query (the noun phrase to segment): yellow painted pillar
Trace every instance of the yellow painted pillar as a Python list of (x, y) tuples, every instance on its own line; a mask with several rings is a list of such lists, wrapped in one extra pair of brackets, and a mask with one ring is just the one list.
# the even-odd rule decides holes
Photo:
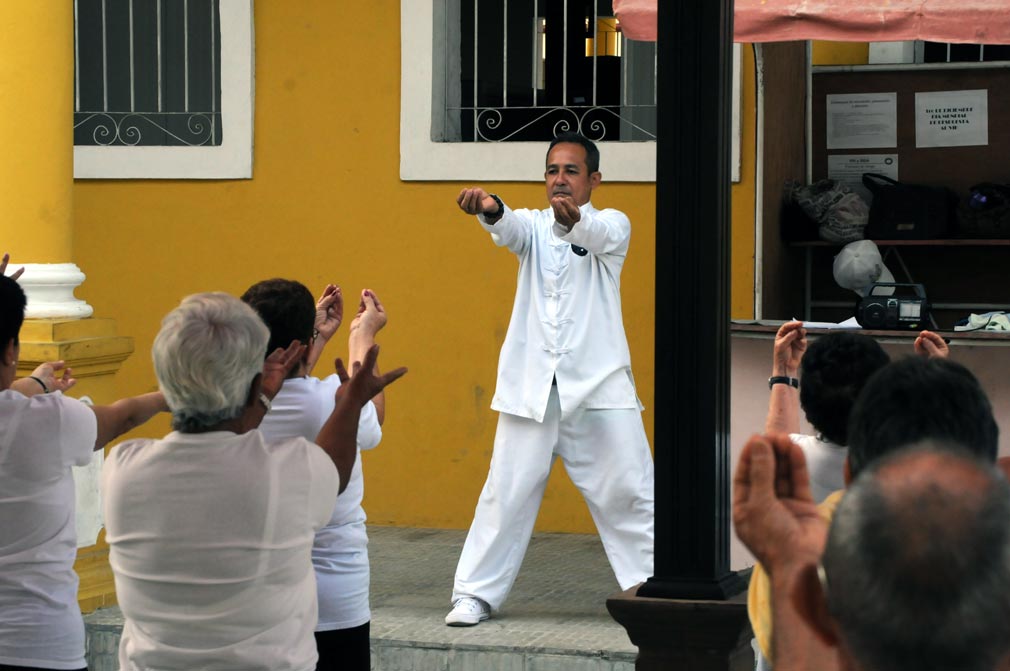
[(72, 3), (61, 0), (38, 0), (31, 2), (0, 2), (0, 143), (5, 157), (0, 163), (0, 247), (10, 252), (16, 263), (67, 263), (72, 261), (72, 235), (74, 40)]
[[(133, 350), (133, 338), (118, 336), (114, 320), (89, 318), (93, 309), (73, 295), (73, 290), (85, 277), (73, 262), (73, 142), (74, 28), (73, 3), (62, 0), (36, 0), (24, 3), (0, 1), (0, 143), (4, 157), (0, 164), (0, 250), (11, 253), (12, 269), (26, 267), (20, 281), (28, 297), (27, 318), (21, 332), (19, 375), (27, 375), (43, 361), (65, 360), (79, 380), (68, 396), (87, 396), (98, 405), (117, 399), (113, 376)], [(79, 549), (75, 567), (81, 579), (79, 600), (85, 612), (116, 601), (105, 538), (92, 536), (85, 542), (94, 544)], [(99, 456), (91, 469), (74, 470), (78, 493), (78, 528), (97, 529)]]

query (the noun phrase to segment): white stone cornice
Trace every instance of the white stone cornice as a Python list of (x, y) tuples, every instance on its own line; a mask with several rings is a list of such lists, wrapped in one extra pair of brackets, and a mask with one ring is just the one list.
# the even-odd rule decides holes
[(77, 265), (72, 263), (50, 264), (33, 264), (11, 265), (12, 270), (23, 266), (25, 270), (18, 280), (27, 297), (26, 318), (86, 318), (93, 314), (93, 307), (74, 296), (74, 289), (84, 281), (86, 276)]

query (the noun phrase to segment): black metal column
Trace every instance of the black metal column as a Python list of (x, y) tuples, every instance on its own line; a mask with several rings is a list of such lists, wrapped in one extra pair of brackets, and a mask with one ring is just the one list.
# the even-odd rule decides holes
[(645, 597), (721, 600), (740, 592), (746, 585), (729, 567), (730, 501), (729, 425), (730, 185), (730, 126), (732, 27), (733, 0), (659, 0), (659, 9), (656, 279), (656, 376), (655, 449), (656, 485), (655, 574), (637, 593)]

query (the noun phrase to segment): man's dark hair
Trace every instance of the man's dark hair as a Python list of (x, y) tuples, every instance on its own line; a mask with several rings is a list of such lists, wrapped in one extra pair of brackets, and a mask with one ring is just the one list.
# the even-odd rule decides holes
[(848, 444), (848, 420), (858, 395), (867, 381), (875, 372), (889, 363), (890, 358), (874, 338), (861, 334), (836, 332), (827, 334), (815, 340), (810, 344), (801, 361), (800, 403), (809, 422), (825, 439), (837, 445), (844, 446)]
[(23, 290), (16, 281), (6, 276), (0, 276), (0, 344), (4, 349), (13, 340), (14, 344), (18, 344), (19, 332), (24, 320), (24, 313), (27, 301)]
[(924, 441), (932, 441), (961, 445), (977, 457), (991, 463), (997, 458), (999, 432), (988, 397), (975, 377), (967, 368), (955, 362), (941, 358), (908, 357), (885, 366), (870, 378), (856, 402), (849, 419), (849, 464), (853, 478), (872, 461), (903, 446)]
[(600, 152), (594, 143), (580, 133), (572, 132), (563, 132), (556, 136), (551, 142), (546, 155), (549, 157), (550, 152), (557, 144), (566, 143), (572, 143), (581, 145), (586, 150), (586, 163), (589, 174), (591, 174), (599, 171), (600, 157)]
[(991, 671), (1010, 648), (1010, 485), (994, 467), (971, 456), (963, 446), (926, 443), (882, 458), (869, 467), (847, 491), (834, 516), (822, 562), (829, 610), (837, 621), (850, 652), (867, 671)]
[(252, 286), (241, 296), (241, 300), (248, 304), (260, 315), (270, 332), (270, 338), (267, 350), (267, 356), (279, 347), (284, 349), (294, 340), (298, 340), (304, 344), (309, 345), (312, 338), (315, 319), (315, 300), (307, 287), (296, 281), (276, 278), (258, 282)]

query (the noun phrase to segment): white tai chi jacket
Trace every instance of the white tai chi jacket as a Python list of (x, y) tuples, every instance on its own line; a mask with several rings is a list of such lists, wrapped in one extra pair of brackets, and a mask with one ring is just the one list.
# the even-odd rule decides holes
[(491, 409), (543, 422), (552, 381), (556, 379), (563, 419), (579, 408), (642, 408), (635, 390), (621, 310), (620, 275), (630, 241), (630, 223), (626, 215), (615, 209), (598, 210), (588, 203), (580, 207), (581, 218), (569, 232), (554, 220), (553, 210), (512, 210), (505, 205), (503, 216), (491, 226), (482, 214), (477, 217), (497, 245), (508, 247), (519, 259), (516, 296), (510, 323), (500, 355), (496, 389)]

